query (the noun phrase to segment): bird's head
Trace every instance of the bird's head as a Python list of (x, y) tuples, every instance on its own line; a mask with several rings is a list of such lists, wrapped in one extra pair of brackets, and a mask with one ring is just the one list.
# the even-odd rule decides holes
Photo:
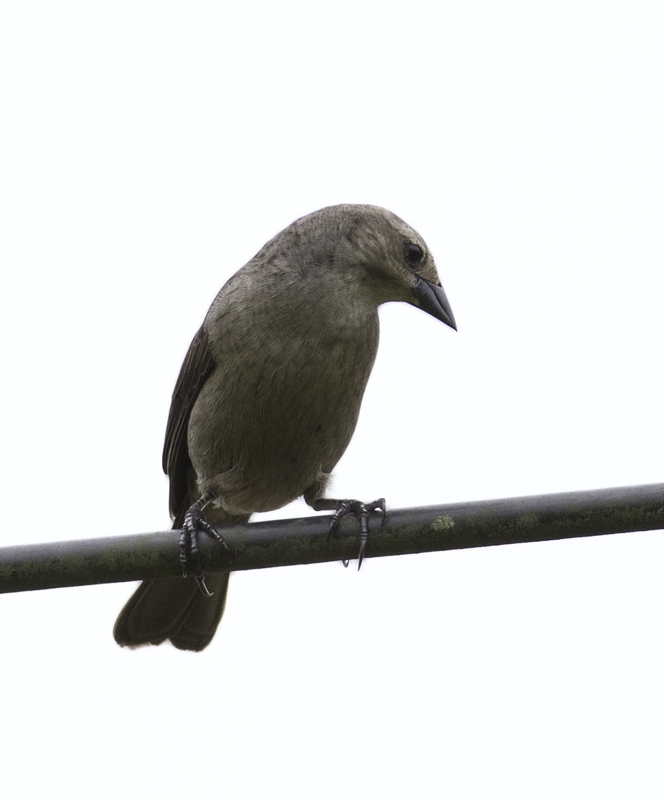
[(454, 315), (441, 284), (433, 257), (421, 236), (401, 219), (386, 209), (368, 205), (340, 205), (323, 209), (308, 217), (316, 225), (326, 241), (331, 245), (325, 261), (332, 260), (339, 271), (361, 291), (369, 294), (377, 305), (385, 302), (404, 301), (416, 306), (456, 330)]

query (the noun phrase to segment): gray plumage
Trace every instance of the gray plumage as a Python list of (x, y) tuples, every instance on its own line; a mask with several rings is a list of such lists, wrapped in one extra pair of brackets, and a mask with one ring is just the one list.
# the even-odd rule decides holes
[[(362, 398), (376, 355), (379, 336), (378, 305), (391, 301), (410, 302), (455, 328), (433, 259), (420, 235), (386, 209), (363, 205), (341, 205), (326, 208), (297, 220), (271, 240), (227, 282), (216, 297), (190, 347), (174, 391), (164, 447), (163, 466), (170, 479), (170, 508), (175, 528), (181, 527), (188, 508), (203, 495), (213, 499), (205, 517), (214, 524), (248, 519), (252, 512), (276, 509), (302, 495), (311, 506), (320, 506), (331, 472), (349, 444), (356, 425)], [(210, 643), (223, 612), (229, 573), (207, 576), (215, 597), (202, 596), (193, 577), (144, 581), (121, 612), (113, 632), (117, 642), (126, 647), (169, 640), (180, 649), (201, 650)]]

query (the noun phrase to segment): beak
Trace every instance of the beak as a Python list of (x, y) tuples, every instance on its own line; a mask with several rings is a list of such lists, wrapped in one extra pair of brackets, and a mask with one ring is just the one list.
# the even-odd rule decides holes
[(437, 285), (419, 277), (416, 283), (411, 289), (412, 293), (416, 299), (418, 307), (429, 314), (438, 319), (455, 330), (457, 329), (453, 313), (442, 286)]

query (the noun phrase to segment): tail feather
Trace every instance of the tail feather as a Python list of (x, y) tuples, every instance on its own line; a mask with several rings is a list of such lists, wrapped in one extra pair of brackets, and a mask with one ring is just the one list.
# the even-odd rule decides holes
[(208, 574), (206, 579), (209, 589), (214, 593), (212, 598), (205, 597), (198, 591), (194, 602), (190, 604), (185, 620), (177, 633), (170, 636), (171, 643), (178, 649), (198, 651), (203, 650), (211, 641), (216, 631), (224, 611), (229, 581), (230, 573)]
[[(206, 597), (202, 594), (194, 577), (180, 578), (153, 578), (143, 582), (129, 599), (120, 614), (113, 629), (114, 640), (122, 647), (140, 647), (147, 644), (161, 644), (169, 639), (172, 645), (180, 650), (202, 650), (210, 644), (224, 612), (230, 572), (208, 572), (204, 578), (213, 597)], [(232, 515), (219, 508), (211, 507), (206, 512), (206, 516), (213, 525), (221, 525), (233, 522), (247, 522), (250, 514)], [(182, 528), (186, 506), (186, 498), (182, 510), (174, 519), (173, 529)], [(176, 540), (172, 546), (178, 547)]]
[[(211, 572), (206, 574), (206, 584), (214, 596), (208, 597), (202, 595), (194, 576), (151, 579), (142, 582), (121, 611), (115, 624), (113, 634), (116, 641), (120, 646), (134, 648), (149, 644), (158, 645), (168, 640), (177, 648), (182, 650), (201, 651), (211, 642), (224, 612), (230, 572)], [(248, 521), (249, 515), (232, 515), (217, 507), (211, 507), (205, 511), (210, 524), (216, 525)], [(181, 529), (188, 501), (184, 498), (181, 509), (174, 519), (174, 529)], [(173, 546), (177, 549), (177, 539)]]
[(224, 610), (230, 573), (211, 573), (206, 576), (207, 585), (213, 593), (212, 597), (202, 596), (194, 577), (184, 579), (179, 577), (146, 580), (142, 582), (120, 613), (113, 631), (116, 642), (120, 645), (133, 648), (149, 644), (158, 645), (169, 639), (177, 649), (200, 651), (209, 644), (214, 635)]

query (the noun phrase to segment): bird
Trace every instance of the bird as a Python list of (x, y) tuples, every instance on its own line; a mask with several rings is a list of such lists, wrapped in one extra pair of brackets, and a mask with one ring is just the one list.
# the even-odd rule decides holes
[(430, 252), (422, 237), (394, 213), (374, 205), (345, 204), (330, 206), (301, 217), (274, 237), (220, 289), (192, 342), (175, 385), (166, 430), (162, 466), (169, 479), (169, 506), (174, 529), (181, 529), (180, 556), (185, 576), (144, 580), (121, 611), (113, 630), (117, 644), (131, 648), (168, 641), (179, 650), (201, 651), (210, 644), (224, 611), (230, 571), (203, 574), (197, 547), (198, 534), (208, 534), (227, 546), (216, 526), (247, 521), (253, 513), (278, 509), (300, 496), (315, 510), (334, 510), (331, 530), (346, 513), (360, 518), (362, 560), (368, 534), (367, 519), (371, 511), (386, 512), (383, 498), (368, 504), (355, 500), (336, 500), (325, 496), (331, 473), (347, 447), (356, 427), (362, 399), (376, 356), (379, 338), (378, 307), (386, 302), (405, 302), (417, 307), (456, 330), (456, 322)]

